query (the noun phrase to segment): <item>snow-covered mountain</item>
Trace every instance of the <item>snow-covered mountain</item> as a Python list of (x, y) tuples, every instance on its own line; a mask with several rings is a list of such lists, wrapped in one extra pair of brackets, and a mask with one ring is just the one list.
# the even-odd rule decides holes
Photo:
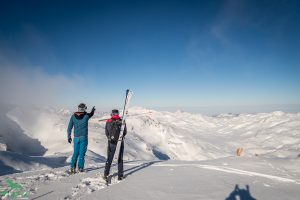
[[(105, 158), (107, 143), (104, 131), (105, 121), (98, 121), (109, 117), (109, 113), (99, 112), (89, 121), (89, 146), (86, 158), (86, 173), (70, 176), (68, 172), (72, 146), (67, 141), (67, 127), (72, 112), (64, 109), (11, 107), (4, 110), (0, 116), (0, 176), (1, 193), (11, 191), (2, 196), (6, 200), (16, 194), (9, 188), (12, 183), (21, 184), (25, 193), (17, 193), (21, 197), (52, 199), (168, 199), (226, 199), (230, 200), (243, 199), (295, 199), (299, 196), (300, 174), (299, 166), (300, 162), (300, 113), (287, 113), (279, 112), (251, 114), (223, 114), (216, 116), (208, 116), (179, 111), (175, 112), (162, 112), (138, 107), (130, 108), (127, 120), (128, 133), (125, 140), (125, 180), (119, 183), (113, 175), (111, 182), (112, 186), (107, 187), (102, 177)], [(238, 148), (243, 149), (241, 156), (235, 156)], [(112, 174), (116, 173), (116, 168), (112, 167)], [(25, 172), (16, 174), (15, 172)]]
[[(203, 160), (234, 156), (236, 153), (237, 148), (243, 148), (243, 155), (249, 157), (258, 156), (288, 158), (296, 158), (299, 156), (300, 142), (300, 113), (287, 113), (279, 112), (252, 114), (224, 114), (216, 116), (207, 116), (199, 114), (193, 114), (179, 111), (175, 112), (163, 112), (137, 107), (129, 109), (129, 116), (127, 120), (128, 133), (125, 141), (126, 145), (124, 159), (127, 160), (152, 160), (156, 159), (165, 160), (184, 160), (188, 161)], [(63, 109), (45, 108), (27, 108), (17, 107), (6, 112), (6, 114), (1, 116), (1, 148), (20, 154), (24, 154), (28, 156), (51, 156), (58, 155), (66, 157), (70, 156), (72, 151), (72, 145), (68, 144), (66, 140), (66, 132), (70, 116), (73, 115), (71, 111)], [(110, 118), (108, 114), (97, 112), (95, 116), (90, 120), (89, 127), (89, 150), (105, 158), (107, 142), (104, 131), (105, 121), (99, 122), (100, 119)], [(2, 154), (1, 160), (4, 164), (14, 168), (13, 163), (9, 164)]]

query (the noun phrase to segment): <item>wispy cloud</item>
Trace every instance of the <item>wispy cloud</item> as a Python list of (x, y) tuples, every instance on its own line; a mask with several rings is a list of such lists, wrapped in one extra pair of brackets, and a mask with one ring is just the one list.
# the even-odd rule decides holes
[(246, 24), (248, 19), (241, 19), (243, 15), (243, 11), (245, 10), (245, 0), (226, 0), (215, 14), (215, 16), (212, 20), (208, 27), (205, 31), (202, 30), (191, 38), (187, 46), (187, 54), (192, 63), (203, 73), (213, 73), (224, 65), (228, 65), (232, 62), (237, 62), (239, 57), (243, 55), (244, 50), (241, 45), (236, 38), (232, 37), (232, 32), (233, 34), (237, 25)]
[(16, 104), (21, 105), (28, 104), (40, 106), (53, 105), (65, 105), (71, 103), (70, 99), (75, 96), (79, 91), (83, 91), (81, 86), (84, 81), (84, 77), (80, 77), (71, 73), (67, 76), (58, 72), (53, 74), (49, 74), (44, 69), (43, 63), (47, 63), (47, 67), (51, 66), (57, 68), (62, 67), (62, 65), (56, 57), (46, 37), (32, 25), (28, 24), (22, 26), (17, 34), (19, 35), (15, 41), (6, 34), (0, 34), (0, 67), (1, 71), (0, 76), (0, 102), (3, 103)]
[(83, 81), (81, 78), (75, 76), (73, 77), (68, 77), (61, 75), (50, 75), (38, 69), (22, 69), (16, 66), (1, 66), (0, 83), (0, 90), (1, 96), (0, 101), (6, 103), (21, 105), (27, 104), (34, 105), (42, 106), (49, 105), (56, 105), (65, 104), (69, 98), (75, 96), (76, 92), (81, 90), (79, 83)]
[(214, 22), (211, 26), (210, 32), (214, 37), (224, 44), (230, 44), (231, 42), (227, 36), (226, 31), (237, 21), (239, 21), (243, 10), (244, 2), (243, 0), (227, 0), (227, 2), (226, 0), (218, 13), (217, 12), (216, 18)]

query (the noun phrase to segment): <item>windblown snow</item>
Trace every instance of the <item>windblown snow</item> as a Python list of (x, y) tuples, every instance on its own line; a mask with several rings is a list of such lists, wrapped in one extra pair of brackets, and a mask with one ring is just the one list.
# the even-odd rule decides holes
[[(284, 196), (284, 199), (295, 199), (300, 188), (300, 113), (285, 113), (280, 111), (268, 113), (246, 114), (223, 114), (215, 116), (209, 116), (178, 111), (174, 112), (163, 112), (137, 107), (129, 108), (127, 123), (128, 133), (125, 140), (125, 152), (124, 156), (125, 166), (129, 177), (118, 185), (118, 180), (112, 179), (112, 185), (126, 192), (124, 199), (132, 199), (131, 193), (132, 184), (140, 184), (140, 189), (149, 190), (145, 193), (156, 192), (156, 196), (136, 194), (139, 198), (134, 199), (216, 199), (229, 197), (230, 187), (233, 193), (239, 191), (247, 191), (246, 184), (251, 184), (256, 190), (258, 197), (267, 197), (268, 192), (259, 188), (257, 184), (261, 184), (265, 188), (276, 188), (283, 191), (292, 191), (290, 196)], [(71, 177), (67, 172), (69, 159), (72, 153), (72, 146), (67, 141), (67, 127), (72, 112), (64, 109), (44, 108), (31, 108), (16, 107), (7, 110), (0, 115), (0, 175), (5, 175), (0, 178), (1, 184), (8, 177), (27, 186), (31, 195), (37, 197), (45, 193), (48, 199), (72, 199), (89, 198), (94, 199), (96, 193), (105, 199), (118, 199), (118, 193), (112, 195), (100, 177), (103, 170), (103, 165), (106, 155), (107, 141), (104, 129), (106, 121), (98, 121), (109, 117), (108, 113), (96, 112), (95, 116), (89, 121), (89, 145), (86, 158), (87, 162), (87, 173)], [(196, 184), (199, 176), (199, 183), (205, 184), (203, 177), (215, 176), (215, 183), (224, 184), (226, 188), (217, 186), (221, 190), (213, 195), (213, 190), (207, 186), (213, 184), (213, 180), (207, 180), (207, 185), (199, 189), (211, 194), (206, 195), (200, 194), (195, 190), (181, 185), (179, 180), (183, 179), (188, 182), (190, 186)], [(156, 172), (160, 176), (157, 180), (159, 187), (167, 187), (167, 194), (154, 186), (157, 182), (150, 176), (156, 176)], [(69, 187), (70, 191), (54, 187), (59, 179), (63, 188)], [(231, 176), (244, 178), (238, 178), (243, 186), (236, 189), (237, 180)], [(274, 199), (280, 199), (281, 195), (276, 193)], [(19, 175), (11, 173), (30, 171)], [(242, 155), (236, 157), (238, 148)], [(145, 183), (137, 178), (146, 179)], [(48, 187), (42, 186), (47, 181)], [(99, 191), (107, 191), (110, 195), (104, 193)]]

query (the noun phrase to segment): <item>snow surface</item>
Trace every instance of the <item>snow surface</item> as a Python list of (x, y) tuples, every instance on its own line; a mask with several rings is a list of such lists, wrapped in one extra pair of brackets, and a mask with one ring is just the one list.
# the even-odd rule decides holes
[[(300, 186), (299, 171), (296, 173), (291, 173), (284, 168), (281, 163), (273, 159), (264, 159), (257, 157), (252, 158), (238, 157), (230, 157), (225, 158), (205, 161), (134, 161), (125, 163), (125, 178), (122, 182), (117, 181), (116, 166), (112, 170), (113, 175), (110, 185), (106, 186), (106, 182), (102, 179), (104, 163), (99, 163), (89, 164), (84, 173), (70, 175), (67, 171), (68, 167), (58, 168), (50, 170), (45, 170), (2, 176), (2, 183), (7, 178), (23, 185), (29, 191), (31, 199), (143, 199), (147, 200), (156, 199), (233, 199), (266, 199), (281, 200), (298, 199), (300, 194)], [(285, 164), (299, 166), (299, 160), (287, 160)], [(249, 186), (249, 193), (245, 188)], [(235, 189), (238, 184), (239, 190)]]
[[(300, 113), (284, 113), (279, 111), (269, 113), (247, 114), (223, 114), (215, 116), (208, 116), (179, 111), (175, 112), (163, 112), (137, 107), (131, 108), (127, 120), (128, 133), (125, 140), (125, 150), (124, 159), (126, 180), (118, 182), (114, 175), (108, 188), (102, 178), (107, 145), (107, 141), (104, 131), (105, 121), (99, 122), (100, 119), (104, 119), (109, 117), (108, 113), (97, 112), (89, 124), (89, 145), (86, 160), (86, 172), (70, 176), (68, 172), (72, 146), (67, 141), (66, 130), (72, 112), (64, 109), (44, 108), (29, 108), (17, 107), (8, 109), (0, 115), (0, 141), (1, 145), (0, 156), (0, 185), (5, 185), (6, 179), (10, 179), (18, 183), (22, 184), (32, 199), (239, 199), (299, 199), (300, 193)], [(236, 148), (243, 148), (242, 156), (236, 156)], [(113, 175), (117, 169), (113, 168)], [(248, 184), (250, 192), (246, 189)]]

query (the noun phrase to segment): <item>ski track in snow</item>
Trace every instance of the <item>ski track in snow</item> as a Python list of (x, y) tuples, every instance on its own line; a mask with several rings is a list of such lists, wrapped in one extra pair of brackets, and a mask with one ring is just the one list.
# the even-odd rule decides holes
[(152, 166), (159, 167), (196, 167), (206, 169), (219, 171), (236, 174), (242, 175), (253, 176), (262, 177), (266, 178), (283, 182), (287, 182), (291, 183), (300, 184), (300, 180), (296, 180), (272, 175), (265, 174), (254, 172), (242, 170), (237, 169), (228, 167), (223, 167), (210, 165), (194, 164), (155, 164)]

